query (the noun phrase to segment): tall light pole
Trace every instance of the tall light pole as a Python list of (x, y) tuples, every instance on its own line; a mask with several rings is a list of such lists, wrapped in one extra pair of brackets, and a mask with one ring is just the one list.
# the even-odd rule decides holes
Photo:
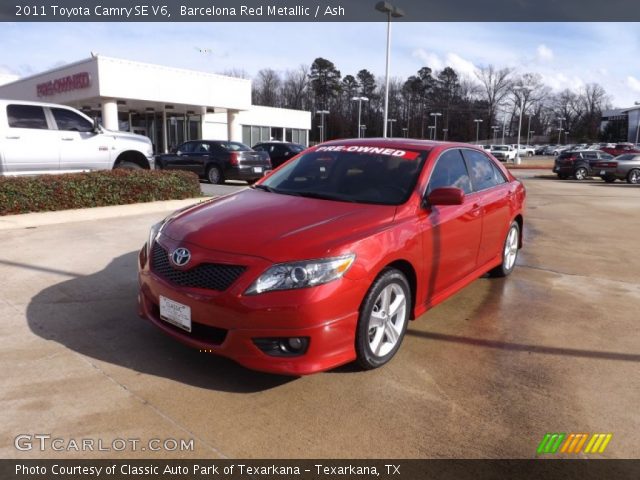
[(533, 134), (536, 132), (532, 130), (529, 130), (527, 138), (527, 144), (528, 146), (533, 137)]
[[(636, 145), (638, 144), (640, 128), (640, 111), (639, 109), (639, 114), (637, 115), (638, 121), (636, 129), (635, 143)], [(634, 104), (637, 105), (635, 106), (640, 105), (640, 103), (639, 101), (635, 101)]]
[(432, 140), (433, 138), (433, 134), (435, 127), (436, 126), (431, 125), (429, 127), (428, 125), (429, 133), (429, 139)]
[(567, 130), (564, 131), (565, 135), (565, 145), (567, 144), (568, 140), (568, 134), (571, 133)]
[(362, 96), (357, 96), (359, 97), (354, 97), (350, 99), (353, 101), (357, 101), (358, 103), (358, 138), (361, 138), (360, 130), (361, 120), (361, 106), (363, 101), (367, 102), (368, 100), (369, 102), (369, 98)]
[(436, 112), (434, 113), (430, 113), (430, 116), (434, 117), (434, 135), (433, 139), (436, 140), (437, 140), (437, 118), (442, 115), (442, 113)]
[(561, 134), (563, 130), (562, 127), (562, 122), (566, 120), (564, 117), (560, 117), (556, 120), (559, 120), (560, 124), (559, 128), (558, 129), (559, 133), (558, 138), (558, 143), (560, 146), (561, 142)]
[(474, 119), (474, 121), (476, 124), (476, 144), (480, 143), (479, 142), (479, 125), (484, 121), (481, 119)]
[[(389, 137), (393, 137), (393, 123), (396, 122), (396, 119), (388, 119), (387, 122), (389, 123), (390, 129), (389, 133)], [(385, 136), (386, 138), (386, 135)]]
[(398, 18), (404, 16), (404, 12), (390, 3), (385, 1), (380, 1), (375, 5), (375, 9), (387, 15), (387, 35), (386, 58), (385, 87), (384, 106), (383, 137), (387, 138), (388, 101), (389, 95), (389, 80), (390, 58), (391, 32), (391, 18)]
[(403, 127), (402, 130), (404, 138), (408, 138), (408, 129), (407, 127)]
[(448, 129), (446, 128), (444, 129), (443, 130), (443, 140), (446, 141), (447, 139), (447, 135)]
[(366, 125), (360, 125), (360, 129), (362, 133), (361, 132), (361, 137), (364, 137), (366, 132)]
[(493, 131), (493, 144), (496, 144), (496, 132), (501, 128), (498, 126), (492, 126), (491, 128)]
[(324, 142), (325, 138), (325, 115), (331, 114), (330, 113), (330, 111), (326, 110), (320, 110), (315, 113), (321, 115), (321, 124), (320, 128), (321, 132), (320, 139), (321, 143)]

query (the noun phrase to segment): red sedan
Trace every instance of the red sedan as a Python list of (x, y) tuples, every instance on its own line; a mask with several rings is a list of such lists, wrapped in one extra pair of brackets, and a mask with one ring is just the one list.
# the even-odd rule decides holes
[(149, 239), (139, 254), (139, 313), (169, 335), (200, 351), (226, 356), (251, 369), (283, 374), (302, 375), (329, 369), (356, 360), (365, 370), (386, 364), (398, 351), (409, 323), (486, 272), (505, 277), (513, 271), (522, 239), (525, 188), (490, 154), (465, 144), (408, 140), (356, 139), (328, 142), (302, 152), (250, 188), (178, 212), (151, 228)]

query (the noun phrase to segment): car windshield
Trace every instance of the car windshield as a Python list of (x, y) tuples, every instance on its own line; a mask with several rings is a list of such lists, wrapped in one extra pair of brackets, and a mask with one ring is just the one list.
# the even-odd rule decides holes
[(303, 155), (275, 172), (256, 187), (275, 193), (348, 202), (380, 204), (387, 205), (398, 205), (407, 201), (414, 188), (426, 156), (425, 152), (410, 151), (392, 148), (363, 146), (324, 146)]
[(247, 146), (239, 142), (219, 142), (219, 145), (226, 150), (231, 152), (236, 151), (250, 151), (251, 149)]
[(506, 146), (495, 146), (493, 149), (496, 151), (508, 151), (508, 147)]
[(305, 148), (302, 145), (292, 144), (290, 146), (291, 151), (298, 153), (302, 152)]

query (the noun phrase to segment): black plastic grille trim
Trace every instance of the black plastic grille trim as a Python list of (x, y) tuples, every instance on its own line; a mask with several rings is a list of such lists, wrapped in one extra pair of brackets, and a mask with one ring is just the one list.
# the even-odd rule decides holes
[(173, 267), (170, 263), (167, 251), (157, 243), (155, 243), (152, 252), (152, 271), (157, 275), (175, 285), (184, 287), (208, 289), (219, 291), (223, 291), (230, 287), (240, 276), (246, 270), (245, 266), (221, 264), (203, 263), (193, 268), (186, 270), (179, 270)]

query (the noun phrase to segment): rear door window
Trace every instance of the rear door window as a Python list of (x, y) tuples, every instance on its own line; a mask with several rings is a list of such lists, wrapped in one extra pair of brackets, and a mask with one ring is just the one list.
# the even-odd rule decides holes
[(468, 166), (472, 184), (475, 191), (481, 191), (501, 184), (506, 182), (504, 176), (495, 164), (481, 152), (473, 150), (464, 150), (463, 153)]
[(14, 128), (39, 129), (48, 129), (48, 127), (43, 107), (32, 105), (7, 105), (7, 115), (9, 127)]

